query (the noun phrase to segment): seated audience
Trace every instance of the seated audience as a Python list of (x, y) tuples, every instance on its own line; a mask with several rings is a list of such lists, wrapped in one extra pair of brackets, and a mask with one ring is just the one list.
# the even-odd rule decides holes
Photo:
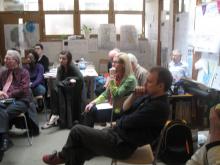
[(49, 70), (49, 60), (47, 56), (43, 53), (43, 50), (44, 48), (42, 44), (39, 43), (35, 45), (35, 48), (34, 48), (38, 55), (38, 59), (37, 62), (43, 65), (44, 69), (44, 72), (48, 72)]
[[(44, 96), (46, 92), (45, 84), (44, 82), (44, 78), (43, 73), (44, 75), (44, 69), (42, 65), (38, 63), (37, 62), (37, 53), (33, 50), (29, 50), (26, 57), (26, 61), (27, 63), (23, 67), (29, 71), (30, 79), (30, 87), (32, 90), (32, 92), (35, 97), (38, 96)], [(37, 100), (38, 102), (38, 109), (41, 110), (43, 109), (43, 102), (42, 98)]]
[[(9, 149), (13, 144), (11, 140), (9, 138), (8, 132), (9, 126), (9, 122), (20, 114), (25, 112), (28, 110), (29, 100), (30, 102), (29, 87), (29, 83), (30, 83), (29, 79), (29, 74), (27, 70), (20, 67), (20, 55), (18, 51), (12, 50), (8, 50), (5, 56), (4, 61), (6, 69), (1, 73), (0, 82), (0, 144), (0, 155), (3, 156), (3, 153)], [(11, 99), (11, 101), (6, 103), (2, 102), (1, 101), (1, 100), (5, 100), (3, 99)]]
[(122, 117), (117, 120), (115, 125), (111, 128), (107, 128), (100, 130), (81, 125), (77, 125), (72, 128), (66, 143), (61, 151), (51, 154), (43, 156), (43, 161), (47, 164), (53, 164), (53, 165), (65, 163), (66, 164), (83, 165), (86, 160), (89, 160), (97, 156), (105, 156), (116, 159), (125, 159), (131, 156), (138, 146), (141, 146), (147, 144), (151, 144), (160, 134), (161, 130), (168, 119), (169, 113), (169, 107), (168, 98), (166, 92), (170, 87), (172, 82), (172, 75), (167, 69), (160, 67), (155, 67), (151, 69), (144, 87), (137, 87), (134, 93), (130, 95), (128, 99), (124, 103), (123, 107), (125, 111)]
[(182, 54), (181, 54), (179, 50), (174, 50), (172, 51), (172, 55), (171, 59), (173, 60), (169, 63), (169, 69), (172, 74), (174, 82), (174, 83), (178, 82), (181, 78), (189, 76), (188, 75), (188, 66), (185, 62), (181, 61)]
[[(113, 70), (115, 69), (115, 70), (112, 76), (110, 72), (110, 79), (108, 85), (106, 89), (99, 97), (92, 101), (87, 105), (86, 104), (85, 110), (83, 114), (81, 124), (85, 124), (85, 125), (93, 127), (95, 122), (108, 122), (112, 120), (116, 120), (121, 114), (121, 107), (126, 97), (133, 91), (136, 86), (136, 79), (134, 75), (133, 74), (130, 61), (128, 55), (125, 53), (120, 53), (117, 55), (115, 55), (112, 62)], [(96, 104), (105, 103), (107, 99), (109, 103), (113, 105), (113, 109), (97, 109)]]
[(134, 57), (136, 56), (130, 53), (128, 53), (129, 58), (131, 63), (134, 74), (138, 82), (138, 83), (139, 86), (143, 86), (145, 83), (147, 79), (148, 71), (144, 68), (138, 64), (138, 61), (136, 57)]
[(209, 138), (208, 142), (195, 152), (193, 156), (191, 158), (186, 164), (187, 165), (219, 165), (220, 163), (220, 104), (218, 104), (215, 108), (210, 111), (210, 117), (209, 115), (210, 123), (210, 127)]
[[(107, 77), (105, 81), (105, 82), (104, 86), (103, 84), (96, 84), (96, 87), (95, 92), (96, 96), (98, 96), (103, 92), (105, 91), (108, 85), (109, 81), (109, 77)], [(109, 50), (108, 56), (109, 60), (107, 68), (109, 73), (109, 70), (112, 66), (113, 57), (119, 53), (120, 51), (120, 50), (116, 48), (114, 49), (110, 51)]]
[(43, 129), (52, 127), (52, 126), (56, 125), (57, 122), (59, 118), (60, 126), (60, 127), (65, 128), (71, 128), (73, 123), (75, 120), (79, 120), (79, 118), (81, 111), (81, 97), (83, 85), (83, 77), (79, 69), (76, 65), (72, 63), (72, 54), (68, 51), (61, 51), (59, 57), (60, 66), (58, 67), (57, 71), (56, 82), (54, 87), (52, 87), (51, 94), (51, 106), (52, 114), (50, 120), (42, 127)]

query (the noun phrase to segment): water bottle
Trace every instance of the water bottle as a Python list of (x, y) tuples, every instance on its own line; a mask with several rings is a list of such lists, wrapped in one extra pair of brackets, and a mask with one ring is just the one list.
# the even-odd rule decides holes
[(181, 86), (179, 86), (178, 91), (178, 95), (183, 95), (185, 93), (183, 87)]
[(86, 64), (84, 58), (81, 58), (79, 64), (79, 69), (81, 70), (85, 70), (86, 66)]

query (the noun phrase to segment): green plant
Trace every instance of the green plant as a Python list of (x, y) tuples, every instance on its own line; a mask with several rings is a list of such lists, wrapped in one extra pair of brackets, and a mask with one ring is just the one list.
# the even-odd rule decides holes
[(81, 31), (86, 35), (91, 33), (92, 32), (92, 28), (86, 25), (83, 25)]

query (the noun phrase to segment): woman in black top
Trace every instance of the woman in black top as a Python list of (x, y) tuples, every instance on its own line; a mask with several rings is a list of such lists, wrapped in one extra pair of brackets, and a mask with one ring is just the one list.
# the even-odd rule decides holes
[(80, 71), (77, 66), (72, 63), (72, 54), (68, 51), (61, 51), (60, 54), (59, 59), (60, 65), (57, 70), (57, 73), (56, 80), (53, 87), (51, 91), (51, 104), (52, 114), (50, 120), (41, 128), (48, 128), (54, 126), (57, 122), (59, 118), (59, 124), (61, 128), (71, 128), (75, 120), (78, 120), (81, 112), (81, 96), (83, 85), (83, 77)]

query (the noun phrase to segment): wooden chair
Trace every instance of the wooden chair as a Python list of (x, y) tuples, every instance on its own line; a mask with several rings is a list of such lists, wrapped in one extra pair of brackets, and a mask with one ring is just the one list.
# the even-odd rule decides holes
[(133, 154), (129, 158), (124, 160), (120, 160), (112, 159), (111, 165), (117, 165), (117, 162), (120, 162), (130, 164), (148, 164), (153, 163), (154, 157), (151, 147), (148, 143), (147, 145), (142, 146), (137, 148)]
[[(117, 162), (120, 162), (130, 164), (150, 164), (155, 165), (157, 164), (159, 152), (161, 147), (162, 141), (164, 134), (165, 130), (167, 126), (170, 121), (169, 119), (165, 124), (163, 128), (160, 133), (160, 136), (153, 141), (152, 144), (152, 145), (156, 147), (155, 153), (153, 155), (152, 149), (150, 144), (147, 144), (137, 148), (133, 154), (128, 158), (123, 160), (112, 159), (111, 165), (117, 165)], [(112, 121), (111, 124), (112, 126)]]

